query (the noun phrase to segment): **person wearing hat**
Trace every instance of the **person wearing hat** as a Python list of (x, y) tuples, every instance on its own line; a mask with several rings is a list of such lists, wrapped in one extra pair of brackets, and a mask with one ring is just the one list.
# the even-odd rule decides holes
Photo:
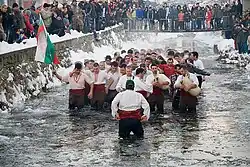
[[(139, 93), (134, 91), (135, 84), (133, 80), (127, 80), (126, 83), (126, 90), (117, 94), (111, 104), (112, 116), (117, 120), (119, 120), (119, 137), (123, 139), (127, 139), (131, 136), (130, 135), (131, 130), (137, 138), (143, 138), (144, 135), (144, 131), (141, 122), (146, 121), (149, 119), (150, 115), (150, 109), (149, 104), (142, 94)], [(143, 109), (143, 114), (141, 114), (141, 109)]]
[(88, 98), (90, 98), (90, 100), (93, 96), (93, 80), (84, 73), (82, 71), (83, 66), (81, 62), (77, 62), (76, 61), (74, 70), (67, 75), (65, 76), (60, 76), (55, 70), (53, 73), (58, 79), (67, 83), (69, 83), (70, 88), (69, 93), (69, 108), (70, 110), (81, 109), (84, 107), (84, 103), (85, 87), (85, 82), (86, 82), (91, 86), (90, 91), (88, 94)]

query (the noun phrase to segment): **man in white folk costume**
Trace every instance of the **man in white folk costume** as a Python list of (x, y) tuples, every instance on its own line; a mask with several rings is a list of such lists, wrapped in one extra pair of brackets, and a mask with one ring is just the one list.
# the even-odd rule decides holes
[[(84, 69), (84, 73), (88, 76), (93, 80), (92, 71), (93, 73), (93, 68), (94, 60), (85, 60), (84, 63), (84, 67), (85, 65)], [(90, 105), (90, 100), (87, 96), (87, 95), (90, 91), (90, 86), (86, 81), (85, 83), (85, 96), (84, 101), (85, 99), (85, 105), (88, 105), (86, 106)]]
[(116, 87), (117, 92), (121, 92), (125, 90), (126, 90), (126, 81), (129, 80), (134, 80), (134, 76), (132, 74), (132, 68), (129, 66), (127, 66), (126, 69), (126, 75), (122, 75), (119, 80)]
[(91, 99), (91, 103), (92, 107), (96, 110), (103, 110), (103, 105), (105, 100), (106, 94), (107, 93), (109, 88), (113, 81), (104, 70), (100, 70), (99, 64), (98, 63), (94, 63), (93, 72), (94, 83), (93, 94), (93, 98)]
[[(147, 69), (146, 66), (147, 65), (143, 63), (139, 65), (139, 69), (140, 68), (144, 69), (144, 73), (143, 80), (145, 83), (146, 81), (147, 76), (152, 74), (152, 71)], [(136, 74), (136, 70), (135, 70), (132, 72), (133, 76), (137, 75)]]
[(157, 114), (163, 114), (164, 112), (164, 90), (167, 89), (170, 83), (171, 82), (169, 78), (167, 78), (164, 74), (160, 74), (158, 68), (156, 64), (152, 64), (151, 67), (151, 71), (152, 69), (153, 74), (149, 75), (146, 80), (147, 85), (148, 84), (152, 84), (153, 86), (153, 91), (148, 98), (148, 99), (150, 106), (151, 112), (154, 111), (155, 111), (155, 107), (157, 107)]
[(111, 65), (111, 68), (108, 73), (109, 76), (113, 81), (110, 86), (108, 90), (108, 93), (106, 97), (106, 100), (110, 105), (112, 101), (117, 94), (118, 92), (116, 90), (116, 86), (121, 76), (121, 75), (118, 68), (118, 63), (114, 61), (115, 62), (113, 62), (109, 65)]
[(90, 86), (90, 90), (88, 94), (88, 98), (91, 99), (93, 96), (93, 80), (82, 71), (83, 66), (81, 62), (77, 62), (76, 61), (74, 70), (67, 75), (65, 76), (61, 76), (54, 71), (54, 74), (58, 79), (67, 83), (69, 83), (70, 88), (69, 91), (69, 109), (71, 110), (78, 109), (82, 109), (84, 106), (85, 86), (85, 82), (87, 82)]
[(135, 87), (135, 91), (142, 94), (146, 99), (147, 99), (147, 97), (151, 94), (149, 93), (153, 93), (153, 85), (151, 84), (147, 84), (143, 81), (144, 73), (145, 70), (142, 68), (137, 68), (136, 71), (136, 76), (134, 77)]
[[(193, 61), (193, 65), (197, 68), (201, 70), (204, 70), (205, 69), (203, 63), (198, 57), (199, 57), (198, 52), (191, 52), (190, 55), (190, 57)], [(200, 74), (196, 74), (197, 78), (198, 78), (199, 84), (198, 86), (201, 88), (204, 77)]]
[[(200, 92), (200, 88), (198, 87), (199, 83), (197, 78), (195, 74), (189, 73), (188, 70), (187, 66), (183, 65), (182, 64), (179, 71), (181, 75), (179, 75), (174, 85), (175, 88), (180, 88), (180, 110), (183, 114), (184, 113), (188, 111), (189, 113), (194, 112), (196, 112), (197, 97), (196, 97)], [(194, 92), (191, 92), (192, 91)]]
[[(127, 139), (131, 136), (130, 135), (131, 130), (137, 138), (143, 138), (144, 136), (144, 131), (141, 122), (146, 121), (149, 119), (150, 115), (150, 109), (149, 105), (147, 101), (143, 96), (143, 95), (134, 91), (135, 84), (133, 80), (127, 80), (125, 86), (126, 84), (126, 90), (122, 92), (118, 93), (112, 102), (111, 108), (112, 112), (112, 116), (118, 120), (119, 120), (119, 137), (124, 138), (122, 139)], [(141, 109), (143, 109), (143, 116), (141, 113)]]

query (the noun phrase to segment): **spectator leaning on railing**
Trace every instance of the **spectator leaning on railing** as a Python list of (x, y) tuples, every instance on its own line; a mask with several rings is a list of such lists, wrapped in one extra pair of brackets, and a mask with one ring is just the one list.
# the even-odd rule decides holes
[(85, 33), (98, 31), (103, 29), (108, 26), (111, 26), (123, 21), (122, 19), (124, 16), (124, 3), (122, 2), (118, 4), (114, 2), (110, 3), (100, 1), (97, 3), (92, 0), (88, 1), (82, 1), (78, 3), (74, 0), (73, 0), (71, 5), (65, 4), (61, 4), (55, 1), (51, 4), (44, 3), (41, 7), (35, 8), (33, 3), (30, 8), (24, 9), (16, 3), (13, 4), (11, 8), (4, 4), (0, 9), (0, 41), (6, 40), (9, 43), (20, 42), (24, 39), (36, 36), (39, 20), (39, 14), (41, 14), (43, 20), (47, 30), (51, 34), (57, 34), (58, 36), (62, 36), (66, 33), (70, 33), (70, 28)]
[(142, 30), (173, 31), (191, 31), (214, 30), (224, 29), (225, 30), (230, 30), (225, 33), (227, 38), (231, 38), (231, 30), (235, 21), (241, 17), (242, 17), (242, 5), (240, 0), (236, 3), (223, 5), (216, 4), (212, 5), (202, 6), (198, 3), (191, 6), (189, 5), (169, 5), (166, 3), (160, 6), (154, 6), (149, 3), (146, 5), (141, 1), (136, 2), (132, 1), (114, 1), (108, 2), (88, 0), (78, 2), (73, 0), (71, 5), (65, 4), (61, 4), (55, 1), (51, 4), (44, 3), (43, 5), (36, 8), (34, 2), (30, 8), (24, 10), (15, 3), (10, 7), (3, 5), (0, 10), (0, 40), (5, 40), (9, 43), (20, 42), (24, 39), (34, 37), (37, 32), (39, 20), (39, 13), (41, 15), (47, 30), (51, 34), (57, 34), (58, 36), (62, 36), (66, 33), (70, 33), (71, 29), (86, 33), (90, 32), (94, 32), (102, 30), (106, 27), (114, 25), (120, 22), (123, 22), (126, 29)]

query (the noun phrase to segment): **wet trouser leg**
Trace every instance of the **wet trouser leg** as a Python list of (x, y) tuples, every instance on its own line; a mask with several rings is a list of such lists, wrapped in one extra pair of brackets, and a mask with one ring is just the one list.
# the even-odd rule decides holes
[(172, 109), (174, 110), (178, 110), (180, 107), (180, 92), (178, 89), (174, 94), (172, 104)]
[(153, 112), (155, 111), (155, 108), (156, 104), (157, 103), (153, 102), (148, 103), (150, 104), (150, 111)]
[(244, 42), (242, 45), (242, 53), (248, 53), (248, 47), (247, 42)]
[(180, 112), (183, 113), (187, 112), (187, 105), (183, 103), (180, 103)]
[(75, 108), (80, 109), (82, 109), (84, 106), (84, 94), (80, 95), (81, 94), (75, 94), (71, 92), (69, 92), (69, 110), (74, 110)]
[(203, 80), (202, 76), (197, 76), (199, 84), (200, 89), (201, 88)]
[(151, 112), (155, 111), (155, 106), (157, 106), (157, 112), (159, 113), (163, 113), (164, 111), (164, 95), (163, 93), (159, 95), (153, 95), (151, 94), (148, 99), (149, 105), (150, 103), (150, 108)]
[(125, 118), (127, 119), (123, 119), (119, 121), (119, 137), (123, 138), (124, 139), (128, 139), (130, 135), (131, 130), (137, 138), (143, 138), (144, 134), (143, 128), (140, 120), (129, 118)]
[(92, 107), (93, 107), (97, 110), (102, 110), (103, 108), (103, 106), (106, 94), (105, 91), (94, 91), (93, 96), (92, 100), (91, 98), (91, 103)]
[(158, 113), (162, 114), (164, 111), (164, 95), (162, 94), (163, 95), (159, 95), (158, 94), (156, 103), (157, 107)]
[(242, 54), (243, 52), (243, 44), (241, 43), (237, 43), (238, 48), (239, 52), (239, 54)]
[(90, 85), (89, 84), (85, 82), (85, 93), (84, 100), (85, 98), (84, 103), (86, 105), (90, 105), (90, 98), (89, 100), (88, 95), (90, 91)]
[(186, 113), (187, 111), (190, 112), (196, 112), (196, 108), (197, 98), (193, 96), (189, 95), (190, 96), (181, 96), (180, 99), (180, 112), (182, 113)]
[(110, 105), (111, 104), (113, 100), (118, 93), (116, 90), (109, 90), (109, 91), (106, 97), (106, 103), (107, 101)]

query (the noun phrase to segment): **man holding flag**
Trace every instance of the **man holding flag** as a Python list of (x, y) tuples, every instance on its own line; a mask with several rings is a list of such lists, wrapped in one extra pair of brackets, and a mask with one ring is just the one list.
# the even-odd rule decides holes
[(93, 91), (94, 83), (92, 79), (84, 73), (82, 71), (83, 66), (81, 62), (77, 62), (76, 61), (74, 70), (67, 75), (62, 77), (63, 76), (61, 76), (55, 72), (54, 73), (59, 80), (69, 83), (70, 88), (69, 93), (69, 108), (70, 110), (81, 109), (84, 107), (84, 102), (85, 102), (84, 98), (85, 94), (85, 82), (87, 82), (90, 86), (90, 92), (88, 93), (88, 97), (90, 100), (93, 96)]
[[(74, 70), (67, 75), (62, 77), (55, 72), (53, 72), (59, 80), (69, 83), (70, 87), (69, 94), (69, 108), (70, 110), (74, 110), (75, 108), (80, 109), (82, 109), (84, 105), (84, 94), (85, 82), (87, 82), (90, 86), (91, 84), (91, 89), (88, 95), (89, 98), (91, 99), (93, 95), (93, 81), (85, 74), (82, 71), (83, 66), (81, 62), (77, 62), (76, 61)], [(37, 48), (36, 50), (35, 61), (39, 61), (44, 63), (47, 64), (58, 64), (60, 63), (55, 53), (55, 49), (53, 44), (50, 39), (43, 21), (40, 15), (39, 28), (38, 27), (37, 41)]]

